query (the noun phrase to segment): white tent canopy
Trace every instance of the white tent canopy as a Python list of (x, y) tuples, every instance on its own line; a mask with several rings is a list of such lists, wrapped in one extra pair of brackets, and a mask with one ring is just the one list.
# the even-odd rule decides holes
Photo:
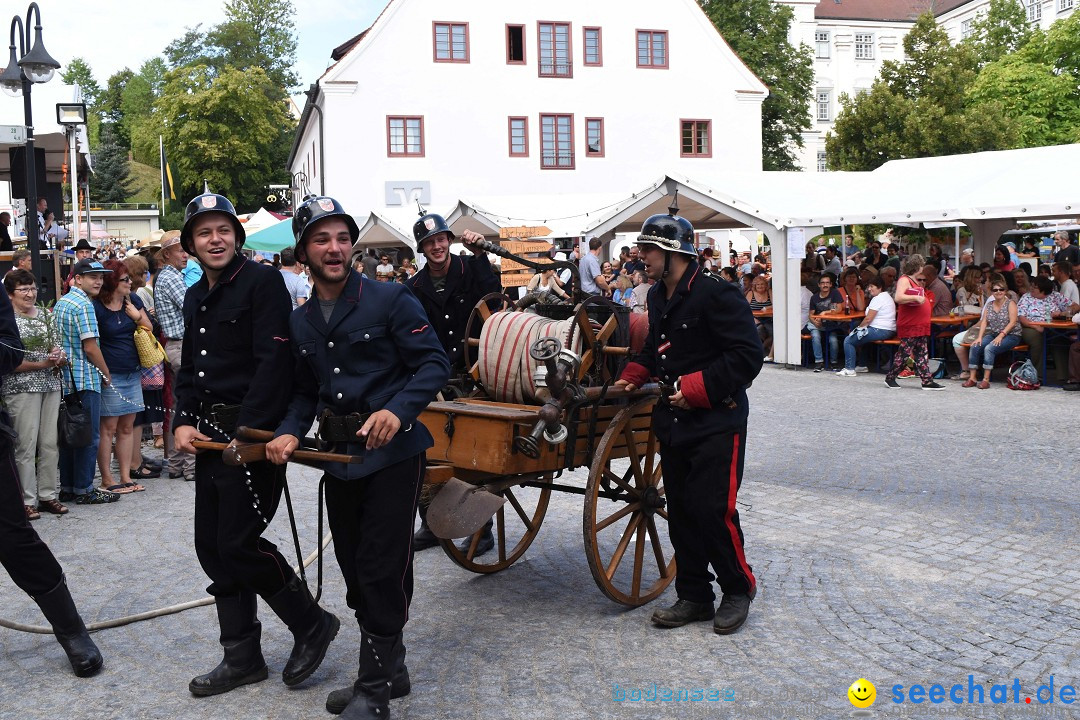
[(369, 247), (390, 247), (407, 246), (415, 252), (416, 248), (410, 232), (401, 228), (406, 227), (411, 227), (411, 218), (416, 216), (411, 210), (406, 214), (401, 212), (393, 213), (386, 211), (370, 212), (367, 217), (362, 219), (358, 218), (359, 233), (357, 241), (353, 244), (353, 252), (355, 253)]

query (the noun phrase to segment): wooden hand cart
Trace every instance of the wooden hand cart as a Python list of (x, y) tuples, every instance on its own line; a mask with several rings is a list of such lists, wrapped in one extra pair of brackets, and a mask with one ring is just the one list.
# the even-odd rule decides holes
[[(640, 606), (658, 597), (675, 577), (675, 559), (668, 537), (668, 520), (658, 442), (652, 428), (651, 413), (659, 394), (632, 394), (610, 386), (630, 355), (627, 311), (601, 298), (590, 298), (576, 306), (566, 306), (573, 330), (581, 337), (579, 363), (567, 362), (561, 367), (569, 373), (560, 404), (550, 399), (542, 406), (492, 401), (482, 388), (469, 397), (433, 402), (419, 417), (436, 441), (426, 455), (429, 465), (425, 490), (431, 497), (451, 476), (506, 499), (493, 518), (494, 550), (484, 555), (475, 554), (482, 531), (478, 527), (463, 553), (451, 539), (441, 541), (445, 553), (460, 566), (476, 573), (496, 573), (522, 557), (540, 530), (553, 490), (584, 496), (582, 528), (586, 558), (597, 585), (608, 598), (628, 606)], [(515, 312), (508, 297), (496, 294), (482, 299), (473, 310), (466, 348), (473, 380), (478, 379), (475, 348), (479, 345), (473, 325), (486, 323), (498, 312)], [(590, 468), (585, 486), (562, 480), (563, 473), (582, 467)], [(549, 341), (546, 351), (549, 389), (555, 394), (552, 354), (564, 359)]]

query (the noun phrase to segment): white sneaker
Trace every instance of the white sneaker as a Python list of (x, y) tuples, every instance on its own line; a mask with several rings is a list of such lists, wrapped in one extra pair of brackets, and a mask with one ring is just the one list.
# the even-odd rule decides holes
[(849, 377), (853, 377), (857, 374), (855, 370), (850, 370), (846, 368), (843, 368), (834, 373), (838, 376)]
[(869, 371), (868, 367), (864, 366), (856, 366), (854, 370), (855, 373), (868, 373)]

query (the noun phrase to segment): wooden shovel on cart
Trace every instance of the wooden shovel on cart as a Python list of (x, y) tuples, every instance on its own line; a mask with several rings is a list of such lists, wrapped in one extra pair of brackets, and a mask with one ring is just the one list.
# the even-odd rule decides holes
[[(442, 539), (453, 539), (467, 537), (475, 533), (507, 502), (501, 492), (522, 483), (522, 477), (516, 477), (497, 480), (481, 485), (474, 485), (454, 477), (448, 479), (432, 500), (427, 512), (427, 523), (433, 534)], [(629, 393), (622, 388), (610, 387), (604, 393), (600, 387), (585, 388), (585, 396), (595, 400), (603, 395), (603, 399), (635, 399), (643, 397), (660, 395), (674, 390), (657, 384), (647, 384)]]

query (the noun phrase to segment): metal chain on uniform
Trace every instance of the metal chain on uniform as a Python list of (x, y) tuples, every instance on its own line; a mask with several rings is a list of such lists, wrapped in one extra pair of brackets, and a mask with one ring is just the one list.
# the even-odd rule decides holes
[[(141, 401), (135, 401), (126, 397), (109, 383), (104, 382), (105, 377), (99, 368), (90, 363), (90, 367), (101, 376), (103, 390), (107, 388), (117, 395), (123, 401), (133, 405), (142, 405), (159, 411), (167, 415), (171, 412), (174, 419), (178, 413), (175, 409), (171, 410), (161, 406), (148, 406)], [(263, 514), (260, 499), (253, 485), (253, 476), (248, 466), (245, 462), (242, 466), (245, 474), (245, 483), (252, 497), (252, 506), (264, 525), (268, 527), (270, 523)], [(227, 433), (209, 420), (196, 414), (185, 411), (179, 411), (179, 415), (187, 416), (193, 419), (196, 423), (204, 423), (224, 437), (229, 437)], [(0, 342), (0, 346), (19, 351), (26, 352), (24, 347), (19, 347)]]

